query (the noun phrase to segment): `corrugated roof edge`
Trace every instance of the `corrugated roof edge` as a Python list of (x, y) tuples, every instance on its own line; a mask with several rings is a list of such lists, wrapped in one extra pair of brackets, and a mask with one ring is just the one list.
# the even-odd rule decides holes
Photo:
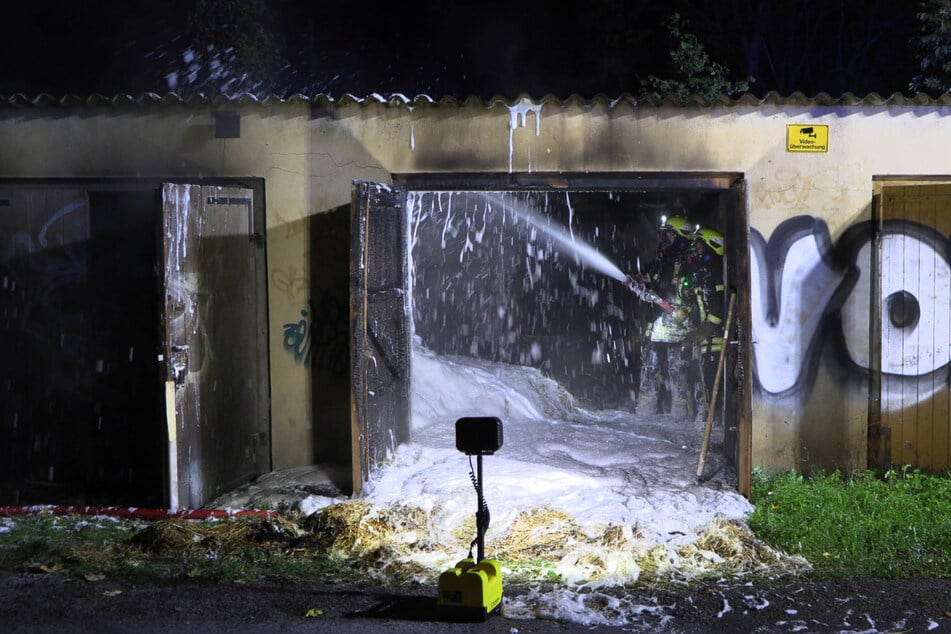
[(312, 95), (294, 94), (289, 96), (244, 94), (234, 95), (208, 95), (202, 94), (180, 95), (170, 91), (166, 93), (118, 94), (111, 97), (96, 93), (85, 96), (70, 94), (59, 96), (48, 94), (29, 95), (18, 93), (6, 96), (0, 95), (0, 106), (20, 108), (29, 107), (93, 107), (146, 105), (160, 103), (209, 106), (281, 103), (306, 103), (321, 107), (356, 104), (381, 104), (394, 107), (423, 105), (451, 106), (513, 106), (526, 103), (579, 106), (586, 107), (606, 105), (612, 107), (620, 103), (633, 105), (686, 107), (783, 105), (806, 106), (951, 106), (951, 92), (935, 98), (924, 94), (906, 95), (897, 92), (885, 98), (873, 92), (861, 97), (847, 92), (836, 98), (824, 92), (810, 97), (798, 91), (786, 96), (773, 91), (763, 96), (745, 94), (735, 98), (720, 96), (712, 101), (697, 95), (684, 100), (672, 95), (657, 100), (649, 95), (633, 96), (627, 92), (612, 98), (601, 93), (589, 98), (574, 93), (563, 99), (549, 93), (537, 99), (527, 94), (514, 98), (497, 95), (487, 99), (472, 95), (462, 100), (452, 96), (446, 96), (436, 100), (426, 94), (410, 98), (397, 92), (386, 95), (375, 93), (363, 98), (347, 93), (339, 97), (323, 94)]

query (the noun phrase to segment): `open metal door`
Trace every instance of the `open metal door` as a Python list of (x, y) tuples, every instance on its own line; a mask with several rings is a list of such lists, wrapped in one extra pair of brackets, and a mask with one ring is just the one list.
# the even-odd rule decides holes
[(199, 508), (224, 491), (270, 470), (268, 374), (266, 304), (266, 272), (264, 259), (263, 220), (256, 213), (251, 189), (165, 183), (162, 187), (163, 216), (161, 237), (164, 258), (162, 330), (168, 440), (169, 507)]
[(352, 189), (351, 255), (351, 423), (353, 492), (359, 493), (372, 472), (399, 444), (409, 439), (410, 399), (410, 340), (407, 227), (404, 190), (380, 184), (354, 181)]
[(739, 492), (748, 498), (751, 494), (752, 390), (751, 358), (752, 350), (751, 334), (750, 273), (749, 265), (750, 247), (748, 197), (746, 181), (741, 179), (732, 185), (725, 221), (724, 232), (727, 248), (725, 279), (728, 305), (730, 292), (736, 296), (731, 332), (725, 333), (726, 357), (721, 387), (724, 391), (724, 451), (729, 462), (734, 465), (737, 475)]

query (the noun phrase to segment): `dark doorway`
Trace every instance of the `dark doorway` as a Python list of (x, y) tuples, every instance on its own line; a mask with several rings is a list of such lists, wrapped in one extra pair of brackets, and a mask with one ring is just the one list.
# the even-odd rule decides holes
[[(750, 395), (746, 366), (749, 332), (748, 219), (744, 180), (737, 174), (517, 174), (407, 175), (394, 177), (394, 186), (379, 185), (369, 189), (387, 200), (377, 203), (366, 193), (366, 213), (355, 203), (354, 214), (391, 216), (404, 223), (410, 264), (403, 292), (409, 296), (413, 342), (438, 354), (535, 367), (560, 383), (586, 408), (635, 410), (639, 401), (652, 396), (643, 379), (653, 360), (644, 354), (644, 329), (657, 309), (623, 287), (624, 274), (643, 272), (655, 257), (661, 217), (677, 213), (726, 237), (725, 251), (718, 271), (724, 302), (731, 293), (738, 295), (736, 319), (728, 350), (716, 409), (725, 439), (722, 452), (737, 469), (740, 491), (748, 496)], [(405, 433), (403, 416), (386, 416), (389, 426), (366, 433), (374, 421), (357, 407), (352, 436), (356, 451), (367, 455), (369, 467), (353, 476), (359, 481)], [(351, 270), (362, 271), (372, 260), (372, 225), (354, 225), (360, 239), (351, 254)], [(373, 296), (368, 289), (353, 287), (353, 306), (366, 305)], [(370, 353), (358, 345), (352, 353), (359, 360)], [(406, 349), (410, 344), (394, 337), (393, 349)]]
[[(719, 190), (669, 189), (645, 191), (416, 191), (409, 198), (413, 276), (413, 315), (415, 332), (424, 346), (439, 354), (470, 356), (484, 360), (535, 367), (560, 383), (586, 408), (635, 410), (653, 408), (655, 363), (644, 333), (661, 310), (623, 287), (623, 275), (646, 275), (654, 265), (661, 219), (670, 216), (684, 217), (704, 227), (722, 228), (727, 206), (721, 201), (728, 193)], [(682, 375), (692, 370), (678, 359), (670, 362), (681, 383), (679, 407), (685, 407), (685, 393), (693, 388)]]
[(160, 506), (163, 499), (159, 377), (155, 356), (158, 348), (155, 213), (154, 191), (105, 191), (77, 185), (22, 184), (6, 189), (0, 211), (5, 249), (0, 255), (4, 284), (0, 324), (4, 352), (0, 373), (5, 394), (1, 406), (0, 444), (4, 447), (0, 501), (10, 504), (67, 503)]
[[(43, 181), (0, 182), (0, 393), (0, 504), (66, 504), (162, 507), (169, 498), (168, 432), (165, 405), (167, 362), (161, 319), (163, 309), (162, 287), (161, 182), (144, 181)], [(238, 389), (255, 386), (255, 403), (268, 415), (266, 342), (263, 363), (243, 363)], [(261, 316), (266, 298), (262, 291), (254, 296), (260, 311), (249, 314), (251, 337), (231, 337), (258, 347), (266, 340), (266, 324)], [(238, 210), (252, 227), (234, 240), (263, 247), (263, 209)], [(221, 423), (210, 416), (200, 422), (201, 429), (220, 428)], [(267, 433), (254, 435), (253, 442), (268, 447)], [(218, 447), (235, 436), (222, 430)], [(261, 470), (270, 469), (268, 449)]]

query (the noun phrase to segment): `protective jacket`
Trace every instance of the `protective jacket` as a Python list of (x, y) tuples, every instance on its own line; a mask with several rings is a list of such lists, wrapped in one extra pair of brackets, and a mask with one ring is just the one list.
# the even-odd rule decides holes
[(662, 313), (649, 324), (646, 334), (649, 341), (661, 343), (680, 343), (696, 328), (697, 302), (693, 286), (693, 273), (686, 259), (678, 258), (666, 262), (651, 275), (651, 282), (657, 293), (676, 309), (671, 313)]
[(719, 267), (708, 268), (702, 267), (694, 272), (693, 279), (694, 293), (696, 301), (698, 327), (700, 332), (710, 334), (699, 342), (699, 350), (702, 355), (713, 354), (719, 354), (723, 346), (723, 314), (725, 306), (724, 293), (725, 288), (720, 273)]

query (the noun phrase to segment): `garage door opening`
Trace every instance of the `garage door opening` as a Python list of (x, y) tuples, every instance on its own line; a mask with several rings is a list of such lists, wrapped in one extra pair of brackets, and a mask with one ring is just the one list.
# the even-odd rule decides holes
[(266, 337), (266, 280), (263, 262), (263, 207), (254, 204), (257, 185), (202, 186), (139, 180), (0, 182), (0, 347), (0, 505), (51, 504), (195, 508), (223, 489), (270, 469)]
[[(656, 354), (644, 337), (649, 323), (657, 317), (657, 307), (624, 288), (618, 273), (645, 274), (655, 258), (661, 217), (678, 215), (702, 227), (715, 229), (726, 237), (726, 259), (720, 272), (724, 294), (739, 287), (745, 295), (747, 241), (735, 239), (747, 231), (743, 181), (731, 176), (603, 179), (588, 177), (572, 185), (567, 178), (537, 180), (499, 187), (465, 178), (452, 183), (409, 181), (361, 195), (371, 202), (355, 214), (355, 235), (364, 237), (362, 270), (368, 280), (364, 314), (357, 309), (354, 393), (361, 452), (354, 462), (361, 464), (363, 478), (421, 423), (419, 402), (403, 408), (400, 398), (417, 399), (425, 381), (430, 397), (451, 403), (453, 386), (440, 398), (432, 376), (423, 377), (416, 360), (495, 366), (497, 377), (511, 368), (523, 368), (556, 383), (578, 410), (627, 417), (633, 435), (638, 423), (683, 430), (685, 422), (703, 422), (705, 401), (691, 354), (675, 355), (670, 364), (673, 398), (670, 411), (657, 414)], [(714, 444), (732, 470), (748, 472), (740, 427), (748, 422), (749, 392), (740, 345), (728, 345), (716, 418)], [(398, 286), (407, 289), (406, 324), (398, 317), (401, 298)], [(505, 412), (467, 412), (471, 415), (501, 414)], [(405, 242), (405, 257), (394, 245)], [(398, 344), (402, 332), (412, 343)], [(370, 219), (365, 229), (360, 229), (360, 218)], [(743, 300), (737, 314), (749, 311)], [(391, 227), (381, 232), (376, 221)]]

